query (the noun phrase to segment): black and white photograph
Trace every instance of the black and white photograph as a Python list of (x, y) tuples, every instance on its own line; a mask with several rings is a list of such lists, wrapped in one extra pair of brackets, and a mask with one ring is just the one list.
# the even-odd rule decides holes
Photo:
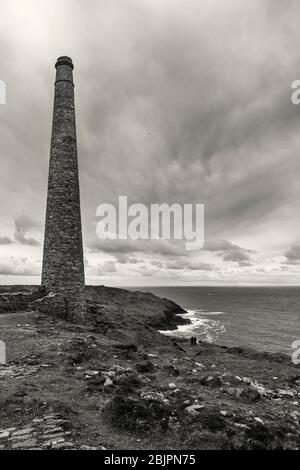
[(0, 452), (14, 454), (41, 451), (42, 455), (76, 451), (76, 455), (97, 451), (99, 464), (134, 468), (143, 465), (198, 467), (205, 451), (235, 455), (240, 451), (287, 451), (300, 450), (300, 4), (299, 0), (0, 0)]

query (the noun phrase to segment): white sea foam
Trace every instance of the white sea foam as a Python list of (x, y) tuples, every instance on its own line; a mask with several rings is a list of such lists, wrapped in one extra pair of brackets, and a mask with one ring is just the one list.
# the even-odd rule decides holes
[(206, 314), (206, 312), (190, 310), (187, 310), (187, 313), (177, 315), (185, 319), (189, 319), (191, 323), (184, 325), (180, 325), (174, 330), (160, 330), (160, 333), (169, 336), (188, 338), (192, 335), (210, 342), (214, 341), (219, 335), (225, 331), (224, 325), (219, 321), (212, 320), (207, 318), (201, 318), (197, 315), (202, 314)]
[(211, 316), (216, 315), (226, 315), (226, 312), (220, 311), (216, 311), (210, 312), (204, 311), (200, 310), (202, 311), (197, 311), (197, 313), (199, 313), (201, 315)]

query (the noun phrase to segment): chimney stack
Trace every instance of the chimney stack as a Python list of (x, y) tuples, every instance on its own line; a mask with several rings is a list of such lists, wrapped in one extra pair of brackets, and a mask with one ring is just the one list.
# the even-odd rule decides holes
[[(70, 320), (74, 319), (83, 318), (85, 311), (85, 282), (82, 237), (78, 164), (74, 98), (73, 65), (72, 61), (69, 57), (63, 56), (58, 58), (55, 65), (56, 69), (55, 91), (51, 143), (46, 217), (42, 277), (42, 286), (47, 294), (51, 296), (56, 306), (53, 310), (53, 314)], [(55, 299), (59, 299), (58, 303)]]

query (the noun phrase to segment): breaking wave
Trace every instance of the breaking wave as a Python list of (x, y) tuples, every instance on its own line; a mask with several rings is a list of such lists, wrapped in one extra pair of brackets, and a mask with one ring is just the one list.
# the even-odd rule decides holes
[(225, 332), (225, 328), (221, 321), (203, 317), (202, 315), (219, 315), (225, 312), (205, 312), (198, 310), (187, 310), (187, 312), (183, 314), (178, 315), (185, 319), (189, 319), (191, 323), (184, 325), (180, 325), (174, 330), (160, 330), (160, 333), (169, 336), (185, 338), (190, 338), (191, 336), (195, 336), (199, 339), (209, 342), (214, 342), (221, 334)]

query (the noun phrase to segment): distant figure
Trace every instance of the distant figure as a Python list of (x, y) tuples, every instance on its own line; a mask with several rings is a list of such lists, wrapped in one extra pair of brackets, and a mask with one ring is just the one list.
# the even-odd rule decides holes
[(194, 345), (197, 344), (197, 338), (193, 336), (190, 338), (190, 343)]

